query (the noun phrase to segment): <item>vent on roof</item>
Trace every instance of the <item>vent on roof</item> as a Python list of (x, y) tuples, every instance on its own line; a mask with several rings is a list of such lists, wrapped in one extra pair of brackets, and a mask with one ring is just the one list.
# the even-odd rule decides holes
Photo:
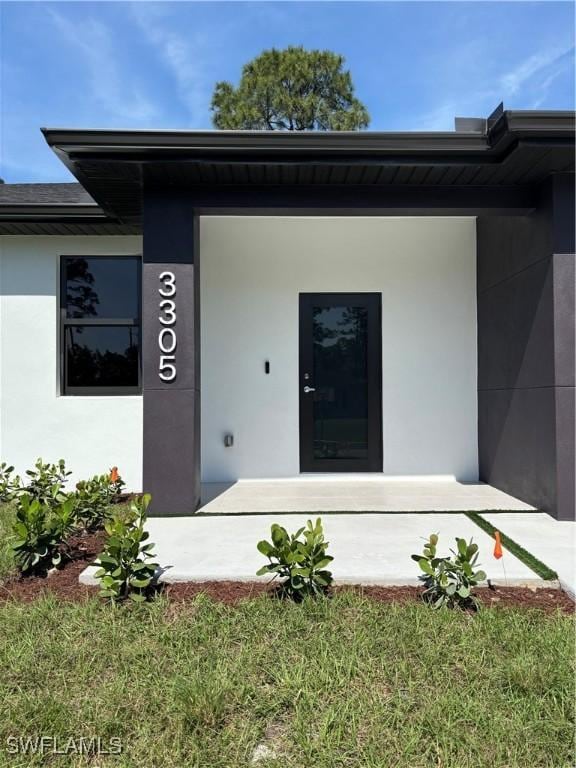
[(501, 116), (504, 112), (504, 107), (503, 102), (501, 102), (490, 115), (487, 119), (483, 118), (467, 117), (455, 117), (455, 131), (463, 133), (479, 133), (483, 134), (488, 132)]
[(482, 134), (486, 132), (486, 124), (487, 122), (485, 118), (477, 118), (455, 117), (455, 131), (462, 133), (478, 133)]

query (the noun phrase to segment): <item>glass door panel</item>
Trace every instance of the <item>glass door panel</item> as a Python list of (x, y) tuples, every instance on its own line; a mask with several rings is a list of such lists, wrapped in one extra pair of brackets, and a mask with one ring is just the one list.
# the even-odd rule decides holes
[(381, 471), (381, 432), (380, 297), (376, 294), (302, 294), (300, 298), (300, 393), (301, 471)]

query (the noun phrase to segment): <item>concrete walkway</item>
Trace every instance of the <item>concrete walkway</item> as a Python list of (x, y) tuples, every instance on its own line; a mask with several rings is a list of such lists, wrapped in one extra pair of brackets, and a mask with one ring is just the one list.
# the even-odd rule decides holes
[(532, 511), (533, 507), (484, 483), (462, 483), (449, 479), (412, 478), (407, 480), (387, 478), (380, 474), (348, 475), (303, 475), (298, 478), (243, 480), (232, 483), (208, 483), (202, 485), (203, 505), (199, 511), (208, 514), (222, 514), (296, 512), (306, 513), (325, 512), (401, 512), (516, 511)]
[(574, 598), (576, 594), (576, 523), (571, 521), (557, 521), (545, 513), (532, 513), (529, 518), (523, 515), (501, 513), (483, 515), (487, 520), (532, 554), (557, 572), (562, 588)]
[[(473, 538), (479, 545), (479, 563), (494, 583), (523, 584), (542, 584), (537, 576), (508, 552), (504, 558), (506, 581), (501, 561), (492, 558), (494, 540), (463, 514), (355, 514), (325, 515), (323, 521), (326, 536), (330, 543), (329, 551), (335, 558), (331, 568), (337, 582), (361, 584), (418, 584), (419, 567), (410, 558), (411, 553), (420, 553), (425, 539), (432, 533), (440, 533), (439, 554), (446, 554), (455, 544), (455, 537)], [(177, 518), (152, 518), (148, 522), (152, 542), (156, 543), (155, 558), (164, 569), (161, 578), (164, 582), (219, 580), (256, 580), (255, 572), (266, 561), (256, 548), (257, 541), (270, 538), (270, 525), (277, 521), (293, 532), (305, 523), (308, 516), (296, 514), (280, 515), (257, 514), (253, 515), (212, 516)], [(81, 573), (81, 583), (94, 583), (92, 567)], [(529, 525), (532, 514), (519, 516)]]

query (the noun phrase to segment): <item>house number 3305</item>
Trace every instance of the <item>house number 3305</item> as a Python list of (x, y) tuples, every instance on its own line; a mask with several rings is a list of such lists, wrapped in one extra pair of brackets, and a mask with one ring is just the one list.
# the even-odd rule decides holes
[(160, 296), (159, 307), (159, 321), (161, 325), (158, 336), (158, 342), (160, 354), (159, 361), (159, 378), (166, 382), (172, 382), (177, 376), (175, 351), (177, 344), (177, 340), (175, 327), (176, 323), (176, 282), (174, 273), (170, 271), (163, 271), (159, 276), (160, 285), (158, 291)]

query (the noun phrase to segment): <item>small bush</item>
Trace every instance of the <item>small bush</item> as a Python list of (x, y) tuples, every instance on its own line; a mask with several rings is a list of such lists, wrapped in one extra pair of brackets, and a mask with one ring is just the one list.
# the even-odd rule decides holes
[[(259, 569), (257, 575), (269, 573), (274, 574), (274, 578), (282, 578), (282, 590), (286, 596), (299, 601), (306, 596), (317, 596), (325, 593), (333, 579), (330, 571), (324, 570), (334, 558), (326, 554), (328, 543), (324, 539), (321, 519), (318, 518), (315, 525), (308, 519), (306, 528), (300, 528), (294, 535), (289, 535), (285, 528), (277, 524), (271, 526), (271, 542), (263, 540), (258, 543), (257, 548), (270, 562)], [(299, 539), (303, 533), (304, 540)]]
[(456, 538), (457, 546), (457, 551), (451, 550), (453, 557), (437, 557), (438, 534), (431, 534), (422, 554), (415, 554), (411, 556), (419, 565), (424, 574), (421, 578), (426, 588), (425, 595), (434, 608), (459, 606), (464, 607), (475, 601), (471, 594), (471, 590), (478, 584), (486, 579), (486, 574), (482, 570), (474, 571), (478, 557), (478, 547), (472, 540), (468, 543), (463, 538)]
[(61, 459), (55, 464), (44, 463), (40, 457), (36, 462), (34, 470), (26, 470), (26, 474), (28, 478), (28, 483), (23, 490), (33, 499), (39, 501), (40, 505), (58, 505), (64, 501), (65, 497), (64, 487), (71, 472), (67, 471), (65, 465), (65, 461)]
[(100, 527), (111, 515), (110, 506), (118, 500), (124, 484), (115, 466), (108, 475), (97, 475), (88, 480), (78, 482), (76, 486), (76, 513), (79, 521), (90, 531)]
[(5, 462), (0, 463), (0, 503), (8, 503), (13, 500), (16, 496), (20, 487), (20, 478), (13, 475), (14, 470), (14, 466), (10, 466)]
[(13, 529), (16, 539), (12, 545), (16, 563), (23, 573), (44, 572), (52, 567), (59, 567), (67, 556), (66, 539), (75, 526), (74, 500), (70, 498), (56, 506), (45, 504), (23, 492), (19, 497)]
[(146, 544), (149, 534), (144, 528), (146, 513), (151, 497), (146, 494), (132, 502), (129, 511), (122, 510), (115, 513), (111, 520), (105, 523), (107, 538), (104, 549), (96, 563), (99, 568), (95, 575), (101, 582), (101, 596), (117, 602), (129, 598), (137, 603), (146, 600), (146, 592), (152, 582), (157, 563), (149, 561), (154, 544), (150, 543)]

